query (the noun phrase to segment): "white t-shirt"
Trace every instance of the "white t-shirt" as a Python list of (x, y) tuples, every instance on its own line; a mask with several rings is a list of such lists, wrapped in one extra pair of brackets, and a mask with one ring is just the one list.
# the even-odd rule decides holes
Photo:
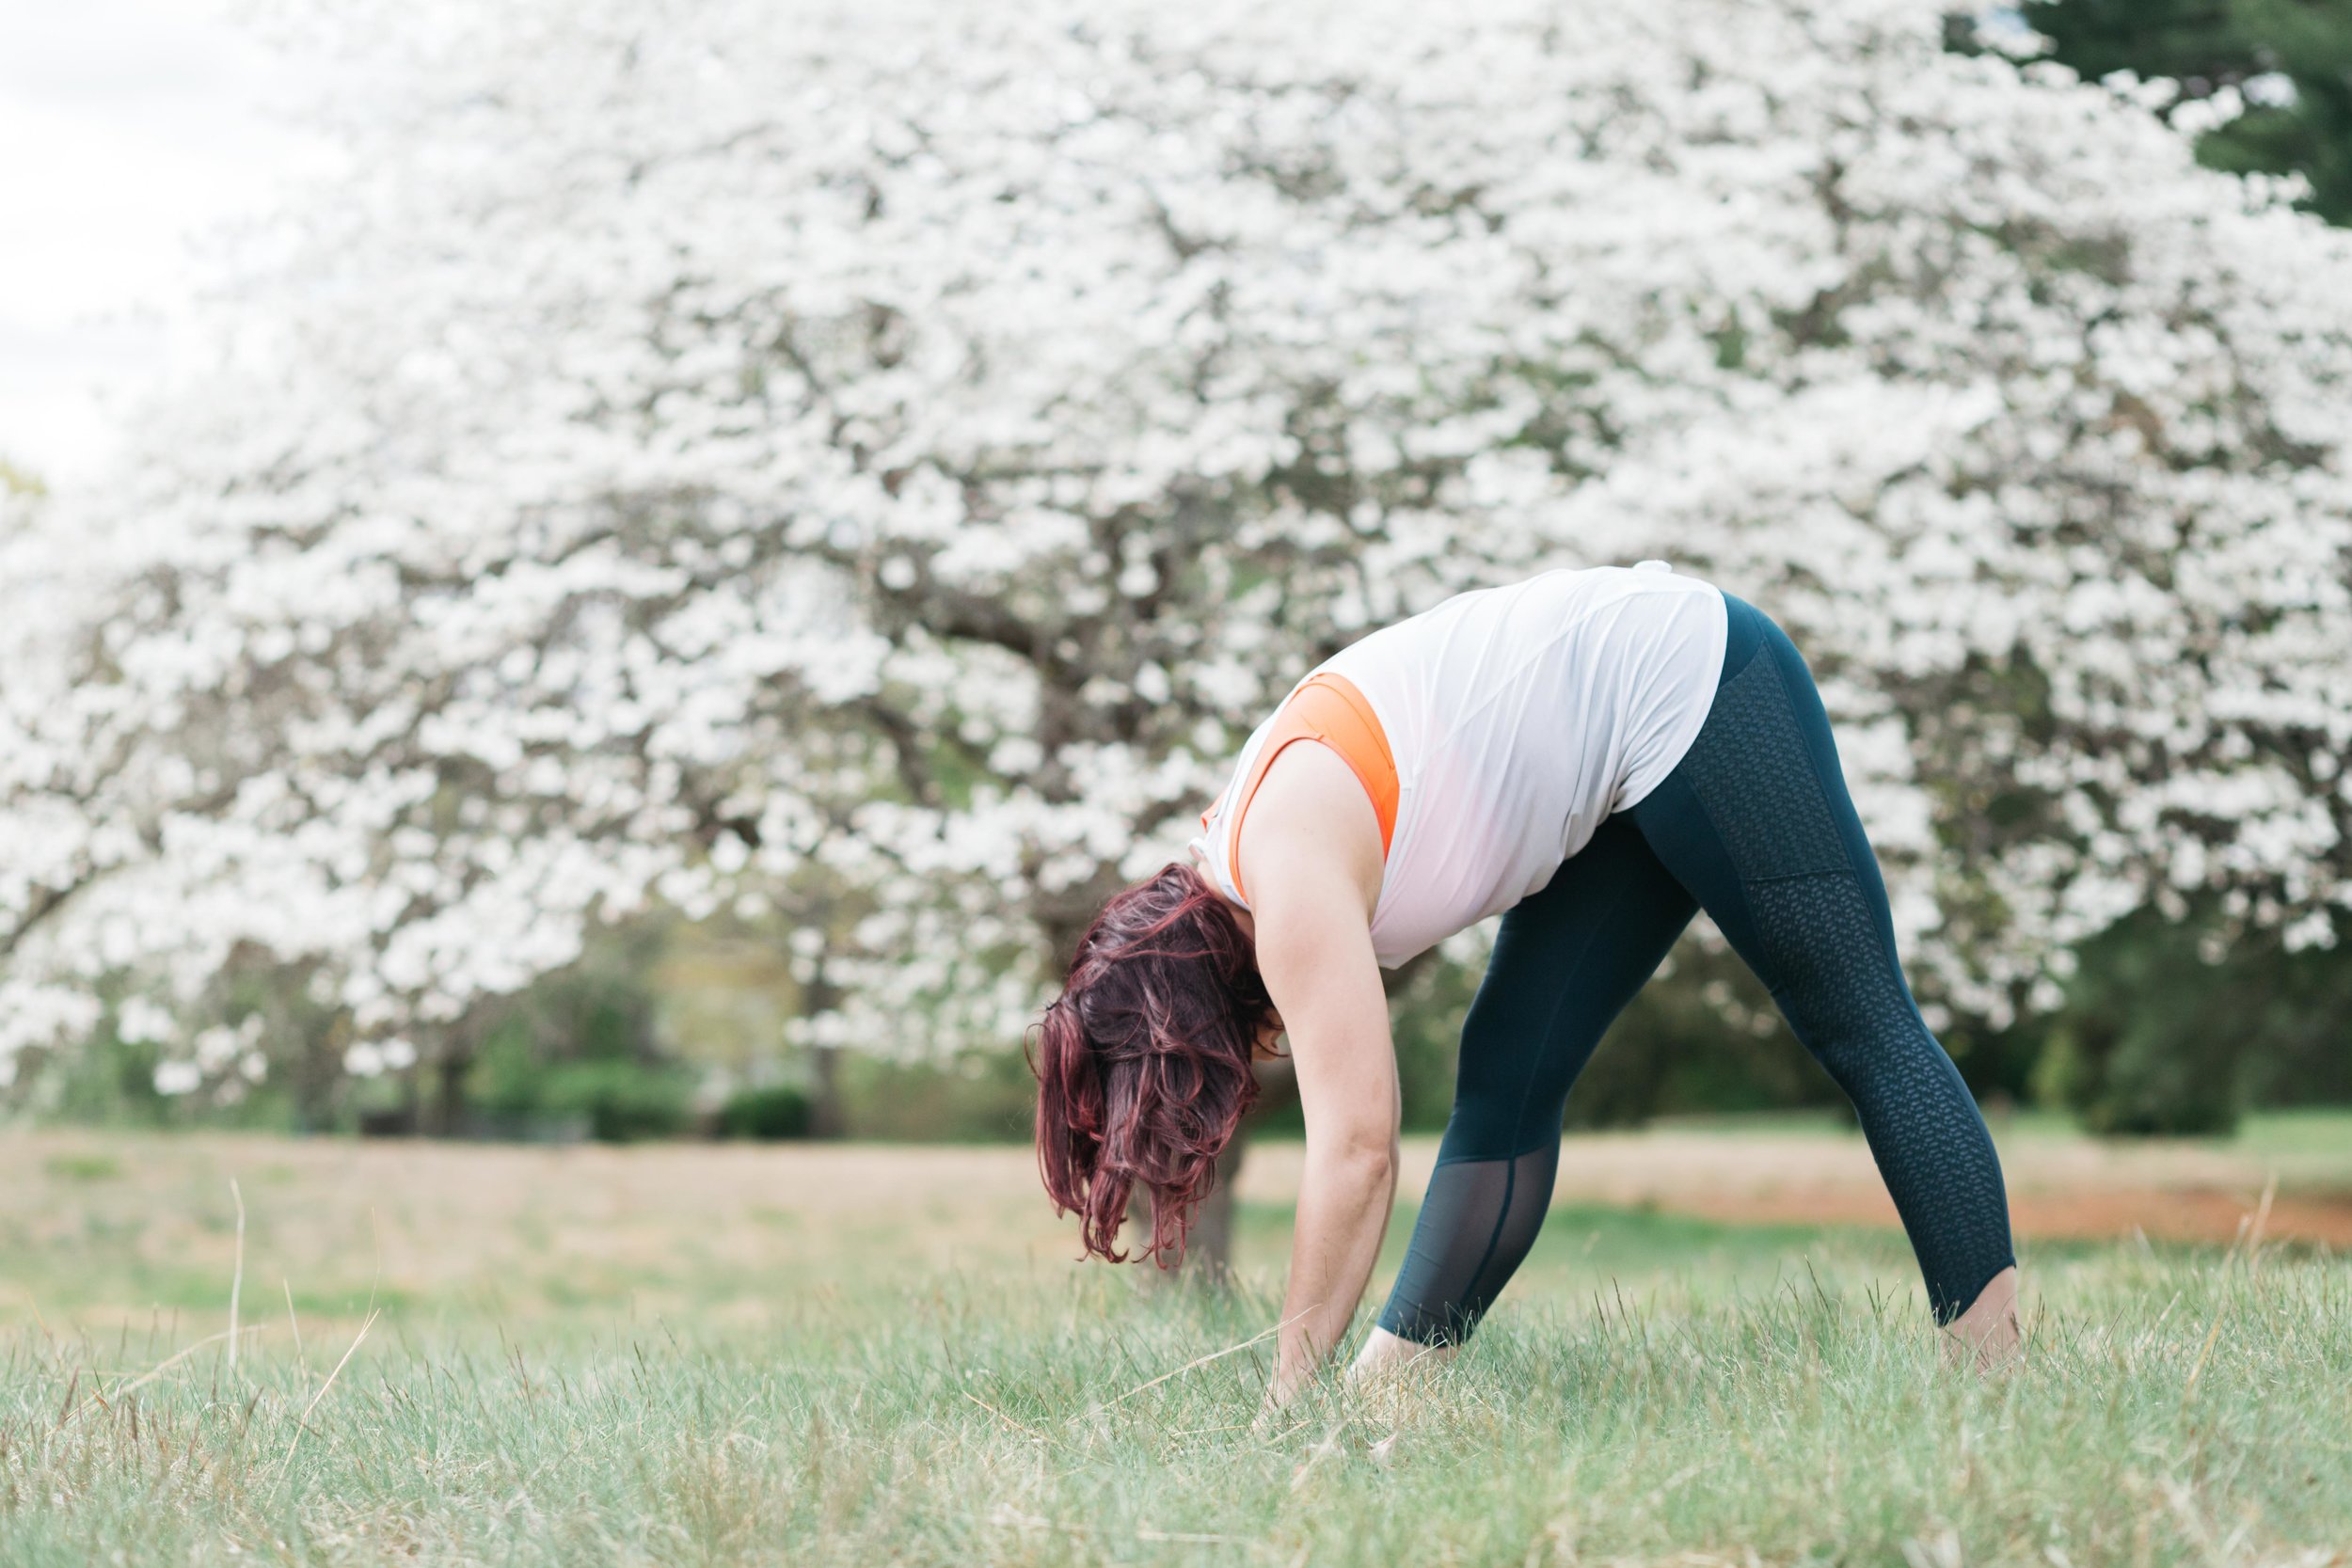
[[(1607, 815), (1636, 805), (1670, 773), (1694, 740), (1713, 700), (1726, 639), (1726, 610), (1719, 590), (1653, 561), (1637, 567), (1551, 571), (1514, 585), (1461, 594), (1421, 614), (1368, 635), (1320, 666), (1355, 685), (1375, 711), (1393, 758), (1399, 785), (1396, 817), (1370, 935), (1379, 962), (1390, 968), (1546, 886), (1561, 863), (1585, 846)], [(1271, 716), (1245, 743), (1231, 781), (1194, 843), (1217, 887), (1246, 908), (1232, 873), (1232, 826), (1226, 814), (1275, 721)]]

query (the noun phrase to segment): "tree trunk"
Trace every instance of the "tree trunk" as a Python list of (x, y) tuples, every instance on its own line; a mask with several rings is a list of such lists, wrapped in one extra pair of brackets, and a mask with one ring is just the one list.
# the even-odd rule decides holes
[[(811, 1083), (808, 1132), (813, 1139), (839, 1139), (847, 1134), (847, 1119), (839, 1085), (840, 1047), (817, 1044), (810, 1047)], [(815, 970), (802, 990), (801, 1004), (805, 1014), (818, 1015), (839, 1006), (843, 994), (827, 974), (824, 956), (820, 953)]]
[(444, 1029), (418, 1064), (413, 1081), (418, 1090), (416, 1132), (423, 1136), (448, 1138), (462, 1136), (466, 1131), (466, 1084), (482, 1031), (482, 1020), (477, 1013), (462, 1019)]
[(435, 1090), (427, 1104), (425, 1124), (422, 1130), (427, 1135), (446, 1138), (457, 1136), (461, 1132), (465, 1101), (464, 1084), (470, 1059), (469, 1053), (458, 1053), (453, 1041), (435, 1063)]
[(1233, 1188), (1246, 1156), (1249, 1132), (1246, 1122), (1218, 1156), (1214, 1185), (1195, 1212), (1187, 1237), (1185, 1252), (1179, 1271), (1205, 1285), (1223, 1285), (1230, 1281), (1232, 1268), (1232, 1248), (1236, 1202)]
[(809, 1137), (820, 1139), (838, 1139), (846, 1135), (846, 1117), (839, 1086), (839, 1047), (818, 1045), (811, 1048), (812, 1076), (808, 1128)]

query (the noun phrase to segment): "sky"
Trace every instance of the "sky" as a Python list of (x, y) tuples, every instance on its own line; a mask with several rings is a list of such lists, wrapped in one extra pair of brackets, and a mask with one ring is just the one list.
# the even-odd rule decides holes
[(271, 49), (230, 0), (7, 0), (0, 28), (0, 460), (55, 484), (71, 484), (100, 473), (116, 441), (119, 420), (143, 387), (172, 372), (189, 354), (186, 306), (205, 278), (204, 238), (267, 213), (293, 183), (332, 171), (333, 150), (292, 117), (312, 85), (295, 59)]

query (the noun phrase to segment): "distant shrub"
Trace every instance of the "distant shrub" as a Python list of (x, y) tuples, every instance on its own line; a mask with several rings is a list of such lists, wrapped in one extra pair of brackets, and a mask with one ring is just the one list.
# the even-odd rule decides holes
[(740, 1090), (726, 1100), (719, 1115), (719, 1132), (724, 1137), (770, 1141), (804, 1138), (810, 1134), (813, 1119), (812, 1097), (801, 1089), (782, 1085)]
[(539, 1108), (546, 1113), (584, 1117), (590, 1136), (601, 1142), (624, 1142), (675, 1136), (688, 1130), (691, 1119), (691, 1096), (687, 1078), (676, 1070), (622, 1058), (563, 1063), (548, 1069), (540, 1085)]
[(2175, 925), (2143, 911), (2082, 946), (2079, 966), (2035, 1070), (2038, 1097), (2071, 1108), (2087, 1130), (2107, 1135), (2217, 1134), (2233, 1132), (2246, 1104), (2249, 1065), (2264, 1037), (2264, 997), (2245, 984), (2249, 962), (2227, 965), (2210, 961), (2201, 950), (2201, 927), (2196, 921)]

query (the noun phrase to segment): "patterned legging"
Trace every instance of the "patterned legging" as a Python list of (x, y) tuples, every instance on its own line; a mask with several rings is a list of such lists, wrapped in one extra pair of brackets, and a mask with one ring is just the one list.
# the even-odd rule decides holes
[(1538, 892), (1505, 913), (1488, 969), (1465, 1022), (1455, 1101), (1406, 1259), (1379, 1324), (1424, 1344), (1465, 1339), (1527, 1253), (1549, 1206), (1565, 1098), (1600, 1037), (1702, 906), (1765, 985), (1796, 1034), (1849, 1097), (1913, 1244), (1937, 1321), (1948, 1323), (2013, 1257), (2002, 1173), (1979, 1112), (1955, 1068), (1920, 1016), (1899, 967), (1883, 880), (1843, 782), (1822, 702), (1799, 653), (1782, 630), (1754, 608), (1728, 594), (1729, 633), (1722, 679), (1703, 729), (1678, 768), (1633, 810), (1618, 813)]

